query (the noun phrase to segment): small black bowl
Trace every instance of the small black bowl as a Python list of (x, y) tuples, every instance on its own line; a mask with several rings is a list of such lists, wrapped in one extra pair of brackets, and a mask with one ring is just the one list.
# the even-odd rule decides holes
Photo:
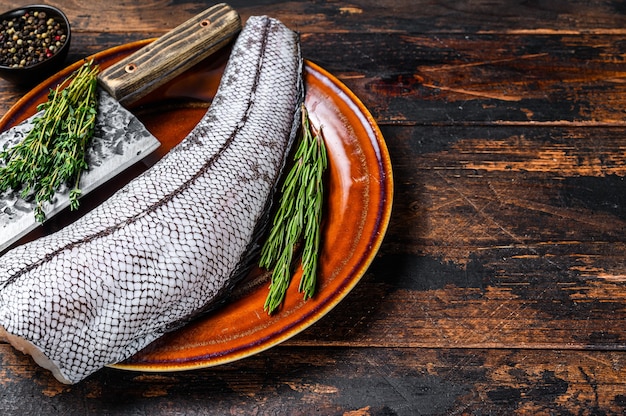
[(4, 13), (0, 15), (0, 22), (22, 16), (26, 13), (43, 12), (49, 17), (54, 18), (61, 26), (66, 35), (65, 41), (52, 56), (40, 62), (33, 65), (21, 67), (15, 67), (0, 65), (0, 77), (10, 82), (20, 86), (32, 86), (55, 73), (62, 67), (69, 51), (71, 36), (71, 30), (69, 21), (63, 12), (57, 8), (46, 5), (31, 5), (18, 8)]

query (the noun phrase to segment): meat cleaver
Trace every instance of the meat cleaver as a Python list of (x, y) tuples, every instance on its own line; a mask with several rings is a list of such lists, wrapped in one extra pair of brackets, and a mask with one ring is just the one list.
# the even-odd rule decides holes
[[(222, 3), (209, 8), (127, 57), (100, 72), (98, 76), (98, 111), (94, 135), (87, 150), (89, 169), (82, 174), (80, 184), (83, 195), (91, 191), (146, 156), (159, 147), (159, 142), (123, 105), (131, 104), (186, 70), (227, 44), (242, 29), (239, 14), (229, 6)], [(8, 190), (0, 194), (0, 253), (20, 238), (40, 225), (34, 218), (35, 201), (21, 199), (18, 191)], [(0, 152), (20, 142), (32, 128), (36, 115), (0, 134)], [(45, 205), (44, 211), (48, 219), (69, 205), (69, 189), (63, 188), (53, 198), (52, 203)]]

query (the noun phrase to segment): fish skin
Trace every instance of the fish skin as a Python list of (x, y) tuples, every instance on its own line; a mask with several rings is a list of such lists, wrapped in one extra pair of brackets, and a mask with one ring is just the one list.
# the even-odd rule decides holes
[(81, 219), (56, 233), (15, 248), (0, 258), (0, 332), (18, 348), (30, 352), (38, 363), (50, 369), (62, 383), (76, 383), (104, 366), (122, 361), (181, 323), (206, 309), (232, 285), (258, 244), (259, 227), (267, 222), (268, 207), (299, 124), (299, 110), (303, 97), (302, 63), (298, 35), (276, 20), (263, 15), (249, 18), (234, 46), (214, 101), (203, 118), (187, 137), (160, 161)]

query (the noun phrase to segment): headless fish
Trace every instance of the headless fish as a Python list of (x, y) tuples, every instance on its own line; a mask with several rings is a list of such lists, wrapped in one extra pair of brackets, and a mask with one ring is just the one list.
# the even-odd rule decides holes
[(0, 334), (18, 349), (32, 355), (38, 364), (48, 369), (63, 383), (76, 383), (103, 367), (126, 359), (162, 335), (198, 314), (224, 295), (242, 273), (267, 217), (268, 207), (299, 124), (299, 110), (303, 97), (302, 64), (298, 35), (278, 21), (264, 16), (254, 16), (249, 19), (234, 46), (214, 101), (200, 122), (186, 138), (160, 161), (84, 217), (56, 233), (15, 248), (0, 258)]

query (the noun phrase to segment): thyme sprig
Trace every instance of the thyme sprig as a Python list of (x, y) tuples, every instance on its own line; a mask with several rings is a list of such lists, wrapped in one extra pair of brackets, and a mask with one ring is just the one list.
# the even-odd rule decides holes
[(33, 127), (20, 143), (0, 153), (0, 160), (4, 161), (4, 166), (0, 166), (0, 193), (10, 188), (19, 192), (23, 200), (34, 194), (36, 206), (34, 211), (36, 220), (42, 223), (45, 219), (43, 204), (52, 201), (53, 196), (64, 183), (71, 188), (69, 195), (71, 210), (78, 208), (78, 199), (81, 194), (79, 187), (81, 172), (88, 168), (85, 158), (86, 147), (93, 134), (97, 111), (96, 86), (99, 67), (89, 60), (54, 89), (50, 90), (47, 101), (38, 106), (36, 110), (44, 112), (35, 118)]
[(328, 163), (325, 145), (321, 130), (317, 131), (312, 128), (306, 108), (302, 104), (302, 126), (293, 166), (287, 175), (282, 186), (279, 204), (268, 238), (262, 248), (260, 266), (273, 270), (268, 295), (265, 302), (264, 308), (270, 315), (282, 304), (293, 273), (295, 256), (298, 245), (302, 244), (301, 266), (302, 274), (298, 290), (303, 293), (305, 301), (313, 296), (316, 288), (318, 257), (320, 245), (320, 231), (323, 201), (323, 175)]

